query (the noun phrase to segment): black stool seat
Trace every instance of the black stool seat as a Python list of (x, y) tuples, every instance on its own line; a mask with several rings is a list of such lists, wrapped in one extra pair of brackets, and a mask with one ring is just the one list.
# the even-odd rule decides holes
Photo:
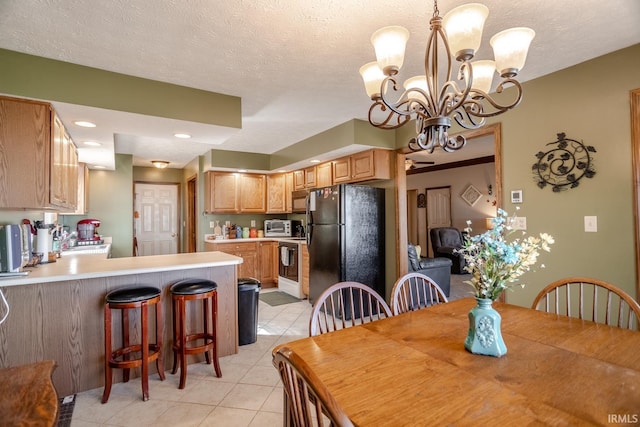
[(216, 282), (210, 280), (202, 279), (187, 279), (180, 281), (171, 286), (170, 291), (173, 295), (195, 295), (212, 291), (217, 290), (217, 286)]
[(161, 290), (157, 288), (149, 286), (143, 286), (145, 287), (123, 289), (112, 291), (106, 295), (106, 302), (117, 304), (138, 302), (154, 298), (161, 294)]

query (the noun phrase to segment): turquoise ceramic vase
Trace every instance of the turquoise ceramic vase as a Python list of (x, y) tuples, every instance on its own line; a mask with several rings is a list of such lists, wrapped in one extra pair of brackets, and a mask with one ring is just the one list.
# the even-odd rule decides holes
[(492, 300), (488, 299), (476, 298), (477, 302), (477, 306), (470, 310), (468, 315), (469, 321), (469, 326), (468, 335), (465, 341), (465, 348), (472, 353), (476, 354), (500, 357), (507, 353), (507, 349), (501, 334), (501, 316), (492, 306)]

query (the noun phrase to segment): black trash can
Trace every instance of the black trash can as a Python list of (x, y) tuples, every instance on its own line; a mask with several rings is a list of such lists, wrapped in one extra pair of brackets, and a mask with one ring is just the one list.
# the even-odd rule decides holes
[(238, 329), (239, 345), (244, 345), (254, 343), (257, 339), (258, 317), (258, 312), (259, 292), (261, 288), (261, 282), (254, 278), (238, 278)]

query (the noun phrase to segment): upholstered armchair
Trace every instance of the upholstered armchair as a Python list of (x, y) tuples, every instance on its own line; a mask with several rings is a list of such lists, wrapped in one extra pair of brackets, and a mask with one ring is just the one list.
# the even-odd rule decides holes
[(423, 274), (433, 280), (440, 287), (447, 297), (449, 297), (450, 291), (450, 276), (452, 261), (447, 258), (426, 258), (420, 257), (414, 245), (409, 242), (408, 246), (409, 268), (409, 272), (415, 272)]
[(434, 257), (446, 257), (452, 261), (451, 273), (458, 274), (465, 274), (466, 272), (464, 268), (466, 264), (463, 255), (455, 252), (455, 250), (463, 247), (463, 234), (456, 228), (450, 227), (431, 228), (430, 234)]

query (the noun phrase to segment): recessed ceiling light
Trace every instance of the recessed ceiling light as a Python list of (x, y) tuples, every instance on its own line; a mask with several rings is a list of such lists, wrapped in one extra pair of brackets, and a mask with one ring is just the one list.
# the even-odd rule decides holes
[(97, 126), (94, 123), (86, 121), (75, 121), (74, 123), (78, 126), (90, 128), (93, 128)]
[(94, 141), (84, 141), (83, 144), (89, 146), (101, 146), (102, 144), (98, 142)]
[(183, 139), (187, 139), (191, 138), (191, 135), (183, 133), (178, 133), (174, 134), (175, 137)]
[(310, 163), (320, 163), (320, 160), (314, 159), (315, 160), (311, 160)]
[(239, 174), (240, 173), (245, 173), (249, 171), (246, 169), (238, 169)]

